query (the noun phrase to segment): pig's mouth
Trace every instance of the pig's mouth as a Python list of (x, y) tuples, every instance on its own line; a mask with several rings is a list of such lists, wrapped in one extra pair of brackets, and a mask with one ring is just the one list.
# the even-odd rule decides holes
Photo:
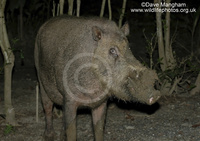
[(151, 84), (146, 84), (141, 80), (133, 81), (135, 80), (133, 80), (129, 77), (128, 76), (127, 86), (126, 84), (127, 89), (126, 94), (131, 98), (129, 99), (133, 99), (133, 101), (137, 101), (148, 104), (149, 105), (151, 105), (157, 101), (160, 97), (160, 92), (158, 88), (158, 81), (155, 81), (155, 83), (150, 85)]

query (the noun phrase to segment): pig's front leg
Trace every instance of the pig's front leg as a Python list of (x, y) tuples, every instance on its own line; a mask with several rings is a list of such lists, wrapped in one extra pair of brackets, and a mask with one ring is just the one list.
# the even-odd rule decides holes
[(65, 128), (65, 141), (76, 141), (76, 121), (77, 107), (76, 103), (73, 101), (67, 101), (66, 103), (65, 101), (64, 112), (64, 120), (65, 126), (64, 124)]
[(106, 113), (107, 106), (107, 102), (105, 102), (98, 107), (92, 110), (93, 125), (95, 137), (95, 141), (103, 141), (104, 137), (104, 125)]

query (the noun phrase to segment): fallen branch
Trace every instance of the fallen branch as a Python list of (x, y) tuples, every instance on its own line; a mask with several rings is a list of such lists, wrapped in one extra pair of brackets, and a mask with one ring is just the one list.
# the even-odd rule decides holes
[(180, 81), (182, 78), (178, 78), (177, 80), (177, 77), (176, 77), (174, 82), (169, 92), (169, 95), (171, 95), (175, 89), (177, 85)]

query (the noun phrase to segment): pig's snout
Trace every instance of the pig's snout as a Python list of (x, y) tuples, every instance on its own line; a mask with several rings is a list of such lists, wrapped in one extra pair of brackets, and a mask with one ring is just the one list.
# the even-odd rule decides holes
[(150, 96), (150, 98), (148, 102), (149, 105), (151, 105), (157, 101), (160, 97), (160, 96), (161, 82), (160, 84), (159, 80), (155, 80), (154, 85), (154, 92), (153, 96)]
[[(151, 105), (157, 101), (160, 97), (160, 84), (157, 78), (152, 78), (148, 77), (152, 75), (149, 74), (147, 76), (144, 72), (143, 74), (137, 73), (135, 70), (134, 75), (128, 77), (128, 87), (129, 91), (133, 97), (134, 97), (139, 101), (143, 102), (149, 105)], [(140, 76), (137, 78), (138, 74)]]
[(147, 104), (151, 105), (157, 101), (160, 97), (159, 94), (158, 96), (150, 97), (150, 98)]

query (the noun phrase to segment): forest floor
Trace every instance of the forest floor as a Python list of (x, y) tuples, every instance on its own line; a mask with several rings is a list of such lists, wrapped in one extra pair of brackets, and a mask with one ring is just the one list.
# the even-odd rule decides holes
[[(151, 106), (144, 105), (137, 103), (125, 103), (114, 99), (109, 101), (105, 127), (105, 134), (104, 132), (105, 141), (200, 141), (200, 93), (193, 96), (186, 94), (177, 94), (179, 95), (168, 97), (163, 97), (155, 104)], [(20, 126), (14, 127), (5, 124), (5, 119), (0, 115), (0, 141), (42, 141), (42, 137), (45, 129), (44, 113), (40, 102), (39, 103), (39, 121), (36, 123), (36, 97), (35, 93), (36, 79), (34, 70), (27, 71), (15, 71), (13, 82), (12, 99), (16, 114), (16, 119), (19, 125)], [(93, 134), (90, 110), (78, 110), (77, 127), (77, 141), (93, 141)], [(62, 118), (54, 115), (54, 126), (56, 134), (55, 139), (59, 141), (59, 137), (62, 126)], [(3, 89), (0, 89), (0, 114), (2, 115), (4, 106), (3, 95)], [(0, 78), (0, 88), (3, 88), (3, 82)]]

